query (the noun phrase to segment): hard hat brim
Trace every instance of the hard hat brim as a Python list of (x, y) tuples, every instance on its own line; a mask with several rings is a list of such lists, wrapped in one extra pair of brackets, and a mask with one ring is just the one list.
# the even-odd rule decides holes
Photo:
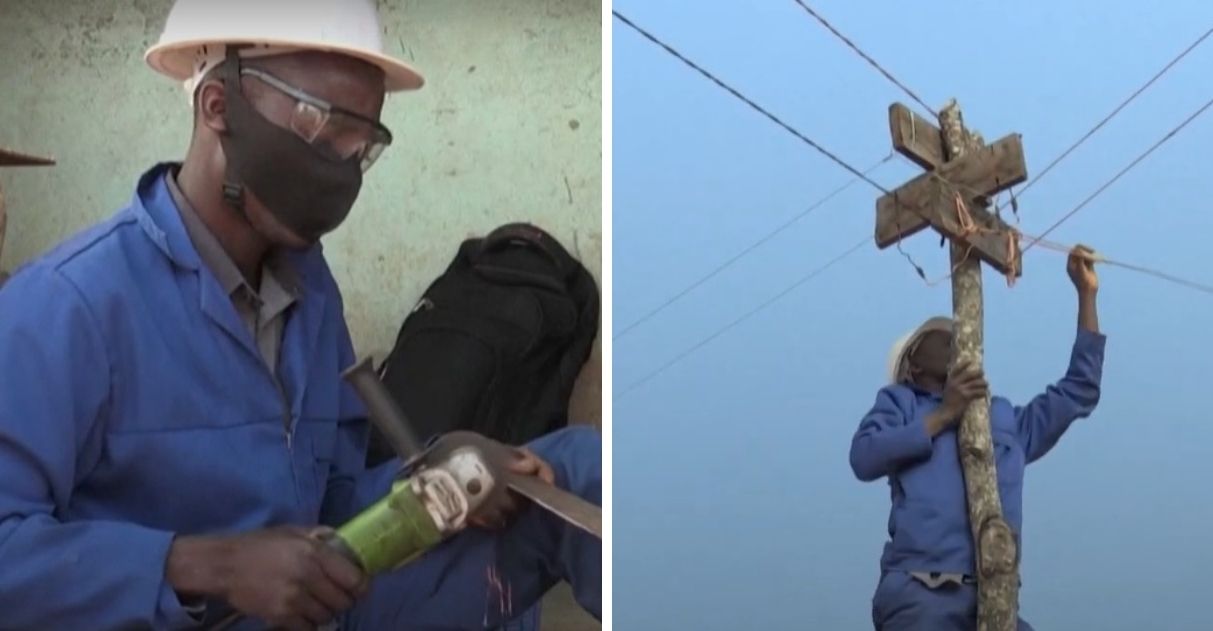
[(901, 370), (905, 362), (908, 350), (921, 338), (928, 333), (934, 331), (952, 332), (953, 328), (953, 320), (945, 316), (937, 316), (929, 319), (913, 331), (904, 335), (895, 342), (891, 351), (888, 366), (888, 379), (890, 384), (898, 384)]
[(420, 89), (425, 83), (424, 77), (409, 64), (377, 52), (357, 47), (322, 45), (310, 42), (259, 39), (255, 41), (232, 40), (226, 41), (216, 41), (212, 39), (179, 41), (152, 46), (145, 54), (145, 62), (156, 71), (180, 82), (190, 79), (193, 74), (194, 53), (200, 46), (254, 44), (340, 54), (358, 59), (380, 68), (385, 73), (385, 91), (390, 92), (410, 91)]

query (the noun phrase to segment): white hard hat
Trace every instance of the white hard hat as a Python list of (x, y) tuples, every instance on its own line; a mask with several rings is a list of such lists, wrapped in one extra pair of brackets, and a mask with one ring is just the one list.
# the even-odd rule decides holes
[(899, 384), (907, 378), (908, 366), (908, 356), (912, 349), (925, 334), (932, 331), (942, 331), (951, 332), (954, 324), (950, 318), (940, 316), (929, 319), (916, 329), (904, 335), (896, 341), (890, 352), (887, 369), (887, 376), (890, 384)]
[(387, 92), (419, 89), (424, 83), (423, 77), (410, 65), (384, 54), (381, 22), (372, 0), (175, 0), (159, 42), (146, 52), (145, 61), (155, 70), (186, 85), (186, 89), (191, 92), (200, 78), (225, 58), (226, 44), (253, 45), (252, 51), (242, 52), (242, 56), (255, 56), (300, 51), (320, 51), (342, 54), (359, 59), (381, 68), (385, 74)]

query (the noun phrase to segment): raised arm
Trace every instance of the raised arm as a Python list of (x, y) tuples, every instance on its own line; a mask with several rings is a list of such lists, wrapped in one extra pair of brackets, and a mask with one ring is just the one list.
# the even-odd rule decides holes
[(1103, 363), (1106, 339), (1099, 329), (1097, 306), (1098, 280), (1093, 267), (1093, 251), (1080, 245), (1070, 254), (1067, 270), (1075, 286), (1078, 300), (1078, 325), (1068, 369), (1062, 379), (1049, 387), (1026, 405), (1016, 409), (1018, 431), (1029, 463), (1042, 457), (1052, 449), (1075, 420), (1088, 417), (1094, 410), (1100, 398)]

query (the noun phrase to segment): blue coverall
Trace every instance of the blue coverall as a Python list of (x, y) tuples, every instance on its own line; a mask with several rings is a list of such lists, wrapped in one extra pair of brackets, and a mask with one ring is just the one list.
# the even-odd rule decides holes
[[(877, 631), (967, 631), (975, 628), (977, 596), (973, 584), (947, 585), (932, 590), (908, 573), (914, 572), (975, 575), (974, 549), (969, 527), (963, 474), (958, 453), (955, 427), (932, 438), (926, 433), (925, 418), (942, 403), (939, 395), (901, 384), (882, 388), (871, 411), (864, 417), (852, 442), (850, 461), (855, 475), (864, 482), (887, 477), (891, 490), (892, 506), (888, 526), (889, 537), (881, 559), (881, 579), (873, 599), (873, 621)], [(1021, 408), (998, 396), (991, 400), (990, 417), (1002, 511), (1019, 542), (1022, 534), (1022, 492), (1025, 467), (1050, 451), (1073, 422), (1091, 415), (1099, 400), (1105, 342), (1103, 335), (1079, 329), (1065, 377)], [(1031, 628), (1021, 620), (1020, 630)]]
[[(300, 299), (286, 322), (279, 361), (281, 393), (230, 300), (192, 246), (164, 182), (170, 165), (160, 164), (141, 177), (132, 203), (107, 221), (81, 233), (17, 272), (0, 291), (0, 596), (0, 628), (79, 630), (190, 628), (194, 624), (164, 577), (166, 554), (175, 535), (234, 533), (276, 525), (339, 525), (386, 492), (400, 463), (392, 461), (370, 471), (363, 466), (369, 429), (361, 402), (339, 374), (355, 361), (339, 292), (319, 246), (290, 256), (303, 285)], [(601, 543), (538, 508), (527, 508), (504, 532), (465, 531), (406, 568), (375, 579), (371, 592), (346, 616), (345, 629), (466, 629), (490, 627), (525, 612), (556, 581), (569, 579), (580, 604), (600, 616)], [(557, 484), (598, 505), (601, 501), (601, 439), (592, 427), (559, 431), (529, 445), (555, 469)]]

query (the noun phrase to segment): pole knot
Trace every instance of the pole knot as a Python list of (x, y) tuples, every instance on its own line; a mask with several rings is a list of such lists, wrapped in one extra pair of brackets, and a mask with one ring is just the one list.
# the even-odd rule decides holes
[(977, 564), (979, 580), (983, 580), (1009, 574), (1015, 572), (1017, 565), (1017, 548), (1013, 532), (1010, 527), (1000, 515), (990, 515), (983, 523), (977, 535), (980, 543)]

